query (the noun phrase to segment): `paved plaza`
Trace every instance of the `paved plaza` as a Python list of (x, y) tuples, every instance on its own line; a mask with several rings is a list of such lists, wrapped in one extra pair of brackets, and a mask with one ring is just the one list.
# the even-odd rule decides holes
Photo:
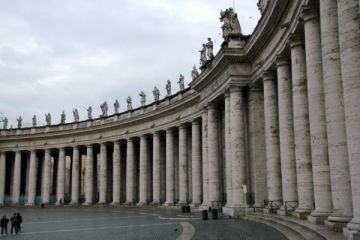
[(46, 240), (50, 239), (55, 240), (78, 240), (84, 239), (88, 240), (109, 239), (178, 239), (241, 239), (248, 240), (252, 239), (283, 240), (287, 238), (276, 230), (266, 225), (249, 221), (238, 219), (230, 219), (221, 215), (218, 220), (210, 220), (205, 221), (201, 219), (200, 213), (182, 213), (178, 210), (174, 210), (149, 208), (127, 208), (123, 207), (115, 208), (108, 207), (104, 208), (67, 207), (63, 208), (47, 207), (49, 208), (1, 208), (0, 214), (9, 217), (15, 212), (21, 212), (24, 222), (21, 233), (16, 236), (10, 236), (10, 223), (8, 227), (8, 237), (1, 237), (5, 239), (27, 239)]

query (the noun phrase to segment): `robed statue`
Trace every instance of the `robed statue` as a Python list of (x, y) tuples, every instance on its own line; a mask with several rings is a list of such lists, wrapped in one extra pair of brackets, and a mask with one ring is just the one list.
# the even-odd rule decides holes
[(22, 126), (22, 120), (23, 120), (21, 116), (20, 115), (18, 119), (17, 117), (18, 127), (19, 128), (23, 127)]
[(117, 99), (116, 100), (114, 104), (114, 108), (115, 114), (118, 114), (119, 113), (119, 109), (120, 105)]
[(127, 104), (127, 110), (130, 111), (132, 110), (132, 99), (129, 95), (126, 100)]
[(106, 100), (104, 103), (100, 105), (100, 106), (102, 113), (101, 117), (107, 117), (108, 107)]
[(220, 15), (220, 22), (223, 22), (222, 30), (223, 34), (223, 38), (226, 40), (228, 40), (229, 36), (232, 35), (242, 34), (241, 28), (237, 15), (233, 9), (234, 8), (230, 8), (228, 9), (224, 10), (226, 11), (221, 10)]
[(87, 109), (88, 117), (89, 121), (90, 120), (92, 119), (92, 108), (90, 105)]
[(159, 89), (155, 86), (153, 91), (154, 101), (154, 102), (158, 102), (160, 98), (160, 93)]
[(33, 115), (32, 122), (32, 126), (35, 127), (37, 126), (37, 119), (36, 115)]
[(167, 94), (168, 97), (172, 95), (171, 90), (171, 81), (169, 80), (167, 80), (166, 88)]
[(146, 103), (146, 95), (142, 90), (139, 95), (141, 99), (141, 106), (144, 107), (145, 107)]
[(63, 110), (61, 114), (61, 122), (60, 120), (61, 124), (65, 124), (66, 118), (66, 116), (64, 110)]
[(195, 80), (199, 75), (199, 73), (196, 67), (196, 65), (194, 65), (193, 68), (192, 73), (191, 71), (192, 80)]
[(180, 73), (179, 81), (178, 81), (180, 92), (184, 91), (185, 89), (184, 76), (181, 74)]

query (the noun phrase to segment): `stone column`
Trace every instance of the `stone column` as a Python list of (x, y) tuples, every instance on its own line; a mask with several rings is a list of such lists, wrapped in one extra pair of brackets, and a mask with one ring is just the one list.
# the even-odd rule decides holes
[(121, 154), (120, 151), (120, 143), (119, 141), (115, 141), (114, 143), (113, 158), (113, 200), (111, 204), (112, 205), (119, 205), (120, 203), (120, 196), (121, 182), (121, 178), (120, 159)]
[(230, 117), (231, 137), (231, 147), (232, 189), (232, 207), (237, 208), (245, 206), (245, 197), (243, 191), (243, 185), (246, 185), (246, 181), (247, 177), (246, 170), (247, 169), (246, 164), (245, 139), (245, 105), (243, 96), (242, 92), (242, 88), (238, 87), (230, 87), (230, 108), (231, 113)]
[(36, 190), (37, 169), (36, 151), (37, 150), (31, 150), (30, 155), (29, 177), (28, 179), (29, 185), (28, 196), (28, 200), (26, 205), (31, 206), (35, 204)]
[[(64, 203), (65, 191), (65, 169), (66, 167), (65, 150), (64, 148), (60, 148), (59, 151), (58, 166), (57, 185), (57, 204), (63, 204)], [(61, 199), (61, 203), (60, 202)]]
[(328, 226), (335, 225), (340, 225), (340, 229), (346, 223), (350, 221), (352, 214), (352, 203), (351, 194), (350, 175), (346, 137), (345, 118), (341, 72), (338, 27), (337, 4), (337, 0), (321, 0), (320, 2), (322, 57), (323, 76), (325, 97), (326, 116), (327, 126), (328, 150), (329, 156), (332, 200), (333, 204), (333, 210), (326, 223)]
[(140, 192), (139, 197), (139, 201), (138, 205), (146, 205), (148, 200), (148, 174), (149, 169), (148, 162), (148, 152), (147, 139), (146, 135), (142, 135), (140, 138), (140, 168), (139, 166), (140, 172), (140, 184), (139, 188)]
[(93, 151), (93, 147), (92, 145), (88, 145), (87, 148), (87, 154), (85, 168), (85, 203), (83, 204), (88, 205), (94, 204), (93, 203), (93, 194), (94, 185), (93, 187), (94, 168)]
[(209, 188), (209, 202), (212, 206), (216, 206), (221, 203), (221, 191), (220, 193), (221, 186), (220, 171), (221, 171), (220, 167), (219, 136), (219, 120), (218, 113), (216, 108), (213, 104), (209, 104), (208, 107), (208, 166)]
[(6, 166), (6, 153), (4, 152), (0, 152), (0, 206), (4, 205), (5, 191), (5, 184)]
[(21, 151), (16, 151), (15, 154), (14, 173), (13, 177), (13, 181), (12, 200), (12, 204), (16, 205), (19, 204), (20, 198), (20, 193), (21, 175)]
[(309, 116), (307, 95), (306, 72), (304, 41), (298, 36), (292, 36), (290, 40), (291, 53), (292, 73), (293, 114), (294, 120), (295, 157), (296, 157), (297, 176), (298, 194), (299, 207), (295, 210), (298, 217), (303, 218), (310, 213), (314, 206), (313, 181), (311, 163), (310, 141)]
[(344, 101), (346, 121), (346, 132), (347, 138), (351, 185), (353, 206), (353, 218), (347, 227), (350, 230), (358, 231), (357, 236), (360, 239), (360, 160), (359, 162), (360, 154), (360, 59), (360, 48), (359, 13), (359, 0), (343, 0), (338, 2), (339, 41), (340, 45), (341, 66)]
[(191, 150), (192, 156), (192, 189), (192, 206), (198, 206), (201, 204), (202, 192), (202, 184), (201, 163), (201, 134), (200, 123), (197, 119), (192, 122), (192, 152)]
[(175, 168), (174, 155), (174, 129), (167, 129), (166, 132), (166, 200), (165, 205), (169, 206), (174, 205), (175, 197), (175, 174), (174, 176), (175, 171), (174, 166)]
[(281, 214), (285, 214), (285, 210), (290, 211), (295, 210), (291, 208), (298, 200), (296, 172), (296, 168), (294, 139), (293, 116), (292, 86), (291, 77), (290, 60), (283, 56), (279, 56), (276, 61), (277, 65), (278, 91), (279, 124), (280, 134), (280, 148), (281, 164), (283, 202), (289, 202), (288, 206), (283, 205), (278, 213)]
[(74, 205), (79, 203), (79, 170), (80, 160), (79, 149), (76, 145), (73, 149), (72, 165), (72, 169), (71, 188), (71, 203), (69, 204), (74, 204)]
[(100, 146), (100, 171), (99, 194), (99, 200), (98, 204), (106, 204), (107, 202), (107, 148), (106, 143), (101, 143)]
[(309, 104), (310, 136), (312, 140), (311, 143), (311, 154), (313, 175), (314, 189), (315, 210), (311, 214), (308, 219), (316, 224), (324, 221), (326, 217), (330, 215), (332, 208), (332, 204), (330, 178), (330, 173), (328, 157), (328, 147), (326, 127), (326, 120), (324, 98), (324, 90), (322, 70), (320, 24), (320, 19), (315, 6), (304, 9), (303, 13), (305, 34), (306, 65), (307, 79), (308, 101), (312, 104)]
[(186, 125), (181, 125), (179, 128), (179, 204), (188, 204), (189, 188), (188, 168), (187, 147), (187, 130)]
[(281, 167), (280, 159), (279, 130), (278, 102), (277, 99), (277, 86), (274, 73), (270, 71), (264, 73), (263, 77), (264, 93), (264, 106), (265, 128), (266, 157), (267, 175), (267, 181), (268, 201), (272, 201), (272, 203), (268, 203), (274, 205), (274, 200), (276, 205), (280, 206), (282, 199)]
[(226, 171), (226, 192), (227, 198), (226, 207), (231, 207), (232, 205), (232, 168), (231, 147), (231, 110), (230, 97), (230, 93), (228, 90), (225, 94), (225, 157), (226, 165), (225, 163)]
[(153, 200), (152, 204), (155, 205), (159, 205), (161, 200), (161, 178), (160, 180), (161, 174), (161, 158), (160, 137), (159, 133), (155, 132), (153, 135)]
[(51, 178), (51, 151), (50, 149), (46, 149), (45, 151), (44, 162), (44, 166), (43, 168), (44, 172), (43, 176), (44, 178), (42, 184), (43, 182), (43, 190), (42, 203), (46, 204), (50, 203), (50, 186)]
[(202, 179), (203, 183), (202, 185), (203, 199), (202, 206), (206, 209), (209, 205), (209, 188), (208, 167), (208, 113), (207, 108), (204, 108), (203, 112), (202, 113)]
[(127, 153), (126, 162), (127, 160), (126, 169), (126, 204), (130, 205), (135, 203), (135, 182), (136, 178), (135, 171), (135, 162), (134, 147), (134, 143), (132, 138), (127, 139)]

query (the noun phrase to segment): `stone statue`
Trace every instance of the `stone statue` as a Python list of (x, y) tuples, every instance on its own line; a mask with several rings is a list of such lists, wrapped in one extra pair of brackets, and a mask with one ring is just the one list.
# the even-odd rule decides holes
[(205, 65), (207, 61), (206, 52), (206, 45), (204, 44), (203, 43), (202, 48), (199, 52), (200, 52), (200, 62), (201, 66)]
[(8, 120), (6, 116), (3, 121), (3, 129), (7, 129), (8, 125)]
[(61, 114), (61, 124), (65, 124), (66, 116), (64, 110), (63, 110)]
[(266, 7), (269, 1), (270, 0), (259, 0), (257, 4), (259, 10), (261, 14), (263, 14)]
[(23, 127), (22, 126), (22, 120), (23, 120), (21, 116), (20, 115), (18, 119), (17, 117), (18, 127), (19, 128)]
[(224, 10), (226, 11), (221, 10), (220, 15), (220, 22), (223, 22), (222, 30), (223, 32), (223, 38), (226, 40), (228, 40), (230, 34), (240, 34), (242, 33), (240, 24), (238, 20), (237, 15), (234, 11), (233, 8), (229, 8), (229, 9)]
[(154, 102), (158, 102), (160, 97), (160, 93), (158, 88), (155, 86), (153, 91), (154, 101)]
[(87, 109), (88, 115), (88, 119), (91, 120), (92, 118), (92, 108), (90, 105)]
[(37, 119), (36, 115), (33, 115), (32, 122), (32, 126), (35, 127), (37, 126)]
[(194, 65), (193, 68), (192, 73), (191, 71), (192, 80), (195, 80), (199, 75), (199, 73), (196, 67), (196, 65)]
[(78, 122), (79, 120), (79, 113), (77, 109), (75, 109), (73, 110), (74, 122)]
[(127, 104), (127, 110), (130, 111), (132, 110), (132, 99), (129, 95), (126, 100)]
[(207, 45), (206, 43), (207, 52), (207, 56), (209, 60), (212, 60), (214, 58), (213, 49), (213, 42), (209, 36), (208, 41)]
[(184, 76), (181, 74), (180, 73), (179, 82), (178, 80), (180, 92), (184, 91), (185, 89), (184, 80)]
[(118, 114), (119, 112), (119, 108), (120, 106), (118, 101), (117, 98), (114, 104), (114, 108), (115, 114)]
[(166, 89), (167, 93), (167, 97), (168, 97), (172, 95), (171, 90), (171, 81), (169, 80), (167, 80)]
[(45, 114), (45, 118), (46, 122), (47, 125), (51, 125), (51, 114), (49, 113), (47, 114)]
[(100, 105), (102, 113), (101, 117), (107, 117), (108, 107), (106, 100), (104, 103)]
[(141, 106), (144, 107), (145, 107), (146, 103), (146, 95), (142, 90), (139, 95), (141, 98)]

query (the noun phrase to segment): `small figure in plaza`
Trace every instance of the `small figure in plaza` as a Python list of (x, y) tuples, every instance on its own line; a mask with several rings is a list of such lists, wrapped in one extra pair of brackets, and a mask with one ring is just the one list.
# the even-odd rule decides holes
[(47, 125), (51, 125), (51, 114), (49, 113), (47, 114), (45, 114), (45, 118), (46, 122)]
[(17, 219), (17, 232), (21, 232), (21, 228), (23, 220), (22, 221), (22, 217), (19, 212), (18, 214), (17, 212), (17, 217), (16, 215)]
[(73, 110), (74, 122), (78, 122), (79, 120), (79, 113), (77, 109), (75, 109)]
[(145, 107), (146, 103), (146, 95), (142, 90), (139, 95), (141, 98), (141, 107)]
[(184, 76), (181, 74), (180, 73), (179, 82), (178, 80), (180, 92), (184, 91), (185, 89), (184, 80)]
[(199, 52), (200, 52), (200, 62), (201, 66), (205, 65), (207, 61), (206, 52), (206, 45), (204, 44), (203, 43), (202, 48)]
[(90, 105), (87, 109), (88, 117), (89, 121), (90, 120), (92, 119), (92, 108)]
[(4, 233), (4, 231), (7, 236), (7, 228), (9, 220), (9, 218), (8, 220), (4, 214), (3, 218), (2, 218), (0, 223), (1, 227), (1, 235), (5, 234)]
[(8, 125), (8, 119), (6, 116), (3, 121), (3, 129), (7, 129)]
[(108, 107), (106, 100), (104, 103), (100, 105), (101, 111), (102, 109), (102, 113), (101, 117), (107, 117)]
[(129, 95), (126, 100), (127, 104), (127, 110), (130, 111), (132, 110), (132, 99)]
[(172, 95), (171, 90), (171, 81), (169, 80), (167, 80), (166, 89), (167, 93), (167, 97), (168, 97)]
[(18, 119), (17, 117), (18, 127), (19, 128), (23, 127), (22, 126), (22, 120), (23, 120), (21, 116), (20, 115)]
[(120, 105), (117, 99), (116, 100), (114, 104), (114, 108), (115, 114), (118, 114), (119, 113), (119, 109)]
[(214, 58), (213, 49), (213, 42), (209, 36), (208, 41), (207, 45), (206, 43), (207, 51), (207, 56), (209, 60), (212, 60)]
[(65, 124), (66, 118), (66, 116), (64, 110), (63, 110), (61, 114), (61, 124)]
[(196, 65), (194, 65), (193, 68), (192, 73), (191, 71), (192, 80), (196, 79), (199, 75), (199, 73), (196, 67)]
[(159, 89), (155, 86), (153, 91), (154, 101), (154, 102), (158, 102), (160, 97), (160, 93)]
[(36, 115), (33, 115), (32, 122), (32, 126), (35, 127), (37, 126), (37, 119)]
[(14, 229), (16, 235), (18, 233), (18, 229), (17, 228), (18, 224), (17, 222), (18, 220), (17, 215), (15, 212), (11, 218), (10, 217), (11, 227), (11, 236), (13, 232)]

